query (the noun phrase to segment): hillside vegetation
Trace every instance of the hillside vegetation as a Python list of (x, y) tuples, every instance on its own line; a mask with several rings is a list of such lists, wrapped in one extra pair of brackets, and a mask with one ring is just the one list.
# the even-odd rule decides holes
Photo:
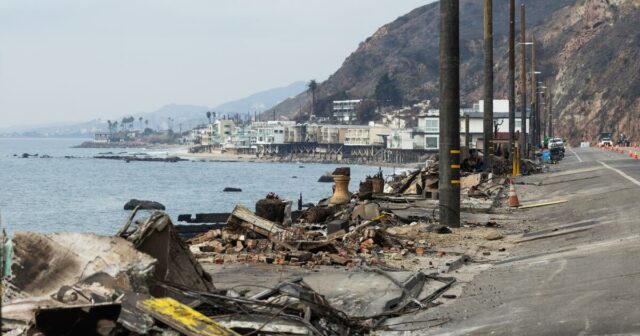
[[(640, 142), (640, 125), (637, 121), (640, 108), (640, 0), (528, 0), (527, 4), (527, 41), (534, 35), (537, 45), (538, 71), (543, 72), (539, 79), (548, 85), (554, 94), (553, 108), (558, 120), (556, 130), (574, 142), (593, 139), (600, 132), (621, 130)], [(331, 100), (343, 98), (375, 98), (376, 85), (387, 74), (396, 82), (404, 104), (430, 99), (433, 107), (438, 107), (439, 51), (439, 3), (433, 3), (416, 9), (381, 28), (359, 45), (355, 52), (348, 56), (341, 67), (317, 88), (316, 114), (329, 114)], [(483, 39), (482, 34), (482, 1), (462, 0), (460, 5), (461, 83), (462, 106), (468, 106), (482, 98)], [(494, 0), (494, 46), (496, 98), (506, 98), (508, 14), (508, 0)], [(305, 93), (275, 106), (278, 114), (292, 117), (310, 112), (310, 95)], [(519, 31), (519, 7), (515, 27)]]

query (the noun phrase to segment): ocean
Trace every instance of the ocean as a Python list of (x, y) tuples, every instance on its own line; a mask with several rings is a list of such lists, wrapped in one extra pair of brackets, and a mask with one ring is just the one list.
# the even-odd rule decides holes
[[(88, 149), (72, 148), (86, 139), (21, 138), (17, 139), (0, 138), (0, 215), (3, 228), (10, 232), (21, 231), (57, 232), (65, 231), (88, 232), (108, 235), (115, 234), (126, 221), (129, 211), (124, 211), (123, 206), (131, 198), (159, 201), (167, 207), (166, 212), (175, 220), (179, 214), (189, 214), (207, 212), (230, 212), (237, 203), (254, 210), (255, 202), (271, 191), (283, 198), (293, 200), (295, 209), (300, 192), (304, 202), (316, 202), (331, 195), (332, 183), (318, 183), (318, 178), (326, 172), (332, 172), (340, 164), (222, 162), (183, 161), (174, 163), (156, 162), (130, 162), (94, 159), (94, 155), (106, 152), (153, 153), (159, 150), (133, 149)], [(351, 165), (351, 175), (350, 190), (357, 190), (360, 180), (377, 172), (378, 167)], [(48, 155), (52, 158), (21, 158), (22, 153)], [(242, 192), (234, 193), (221, 192), (226, 187), (242, 188)], [(393, 168), (385, 168), (384, 175), (393, 173)]]

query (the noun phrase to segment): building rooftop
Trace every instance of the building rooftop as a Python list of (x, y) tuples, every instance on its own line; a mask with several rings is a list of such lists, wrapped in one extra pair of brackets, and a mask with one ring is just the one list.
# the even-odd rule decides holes
[(337, 100), (333, 101), (334, 104), (343, 103), (358, 103), (362, 101), (363, 100), (357, 99), (355, 100)]

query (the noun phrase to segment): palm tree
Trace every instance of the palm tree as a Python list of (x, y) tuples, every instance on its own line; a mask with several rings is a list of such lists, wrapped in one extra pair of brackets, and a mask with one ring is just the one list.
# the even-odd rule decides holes
[(168, 122), (168, 131), (171, 132), (172, 132), (172, 128), (174, 119), (170, 117), (167, 118)]
[(108, 126), (108, 132), (111, 133), (112, 129), (112, 122), (109, 120), (107, 120)]
[(148, 126), (149, 120), (147, 119), (144, 120), (145, 126), (146, 129)]
[(142, 129), (143, 118), (144, 117), (140, 117), (138, 118), (140, 126)]
[(211, 119), (212, 113), (209, 111), (207, 111), (206, 114), (206, 116), (209, 122), (210, 125), (211, 123)]
[(311, 113), (310, 118), (314, 116), (315, 112), (316, 98), (316, 90), (318, 86), (318, 85), (315, 79), (313, 79), (308, 83), (308, 87), (311, 92), (312, 96), (312, 100)]

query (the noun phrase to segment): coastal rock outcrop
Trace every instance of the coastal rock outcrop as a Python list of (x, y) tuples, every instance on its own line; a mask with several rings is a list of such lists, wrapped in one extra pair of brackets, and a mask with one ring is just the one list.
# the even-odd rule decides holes
[(223, 189), (223, 192), (242, 192), (242, 189), (240, 188), (231, 187), (227, 187)]
[(132, 210), (136, 208), (138, 205), (140, 210), (164, 210), (166, 209), (164, 205), (156, 201), (144, 200), (130, 199), (124, 206), (124, 210)]

